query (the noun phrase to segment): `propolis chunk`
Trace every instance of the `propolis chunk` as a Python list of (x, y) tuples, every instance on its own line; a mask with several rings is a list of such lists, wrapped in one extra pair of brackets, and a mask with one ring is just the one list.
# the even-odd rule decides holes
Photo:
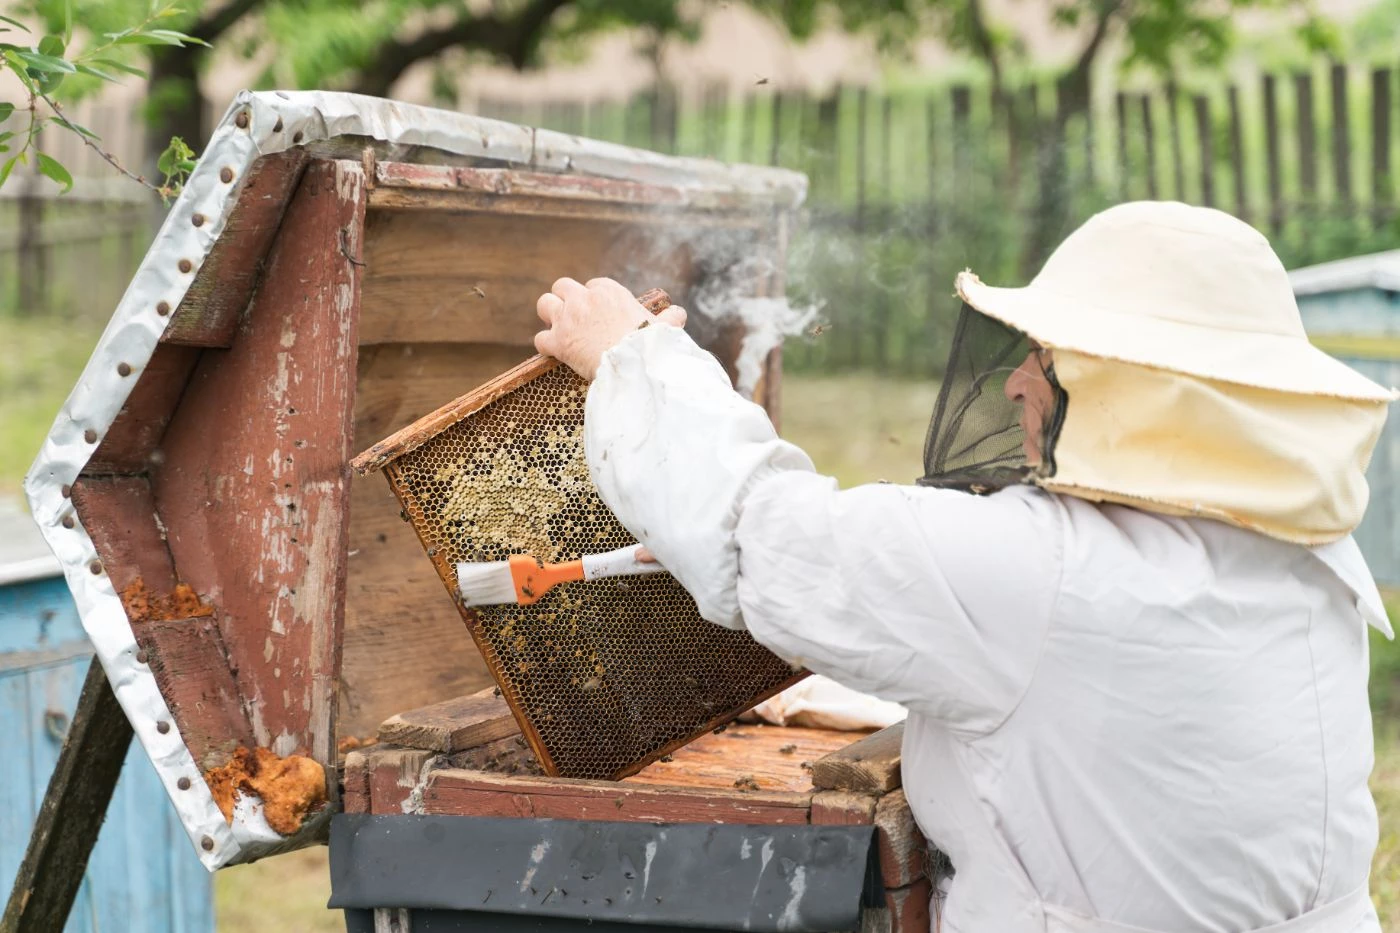
[(281, 835), (292, 835), (299, 831), (306, 815), (327, 802), (324, 767), (313, 759), (299, 755), (280, 757), (267, 749), (239, 747), (228, 764), (205, 772), (205, 779), (226, 821), (232, 823), (235, 804), (239, 794), (261, 798), (267, 823)]

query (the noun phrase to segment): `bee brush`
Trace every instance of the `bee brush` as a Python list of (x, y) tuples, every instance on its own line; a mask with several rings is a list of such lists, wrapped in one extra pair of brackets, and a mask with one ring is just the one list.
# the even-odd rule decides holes
[(637, 556), (641, 546), (631, 546), (566, 562), (543, 564), (531, 555), (515, 555), (504, 561), (488, 562), (463, 562), (456, 565), (459, 594), (464, 605), (473, 606), (513, 604), (528, 605), (535, 603), (551, 589), (562, 583), (659, 572), (665, 569), (654, 561), (641, 561)]

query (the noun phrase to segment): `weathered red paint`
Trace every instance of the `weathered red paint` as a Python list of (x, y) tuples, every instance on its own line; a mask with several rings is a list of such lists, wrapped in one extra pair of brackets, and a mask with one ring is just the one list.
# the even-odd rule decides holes
[(936, 933), (938, 929), (931, 924), (930, 914), (932, 887), (928, 879), (924, 878), (905, 888), (886, 891), (885, 901), (890, 921), (889, 927), (890, 933), (928, 933), (932, 929)]
[(265, 258), (281, 223), (292, 190), (296, 187), (309, 158), (303, 149), (294, 149), (261, 158), (251, 166), (221, 235), (205, 259), (161, 338), (161, 342), (206, 347), (229, 347), (236, 328), (260, 280)]
[(135, 635), (184, 741), (202, 771), (226, 764), (235, 748), (253, 744), (253, 731), (243, 708), (215, 618), (210, 615), (186, 619), (145, 621), (134, 626)]
[(880, 798), (874, 820), (878, 829), (877, 840), (884, 885), (891, 889), (908, 886), (926, 875), (927, 844), (914, 819), (903, 789), (897, 789)]
[(513, 816), (560, 819), (763, 824), (807, 824), (812, 795), (786, 792), (745, 792), (550, 778), (518, 777), (463, 770), (432, 771), (422, 793), (424, 813), (506, 817)]
[(84, 469), (84, 474), (143, 473), (148, 469), (153, 457), (158, 457), (159, 445), (201, 350), (195, 347), (160, 344), (144, 367), (133, 370), (129, 378), (135, 381), (131, 394)]
[(365, 203), (364, 173), (358, 163), (321, 161), (308, 167), (274, 242), (265, 277), (228, 350), (203, 354), (165, 436), (163, 464), (152, 473), (153, 486), (179, 576), (213, 604), (240, 695), (250, 712), (254, 741), (282, 756), (300, 751), (333, 768), (335, 760), (333, 723), (345, 592), (351, 440), (359, 299), (359, 255)]
[(150, 485), (145, 476), (81, 476), (72, 488), (71, 499), (85, 530), (91, 538), (107, 575), (115, 589), (120, 592), (139, 578), (151, 592), (161, 594), (170, 592), (177, 582), (169, 550), (155, 515), (155, 504)]
[(679, 205), (687, 202), (687, 193), (678, 187), (593, 177), (532, 172), (504, 169), (417, 165), (384, 161), (377, 166), (376, 183), (383, 186), (445, 190), (462, 189), (491, 194), (580, 199), (651, 205)]

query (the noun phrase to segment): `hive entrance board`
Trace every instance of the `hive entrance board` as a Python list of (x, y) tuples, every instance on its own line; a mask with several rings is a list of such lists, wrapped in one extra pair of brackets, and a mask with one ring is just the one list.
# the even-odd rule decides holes
[[(457, 596), (456, 563), (504, 560), (513, 554), (528, 554), (547, 562), (569, 560), (637, 543), (600, 499), (589, 475), (582, 440), (587, 383), (557, 362), (538, 356), (373, 447), (353, 463), (361, 473), (381, 467), (439, 574), (465, 618), (473, 638), (543, 767), (551, 775), (585, 778), (620, 778), (739, 714), (803, 676), (744, 633), (703, 621), (691, 596), (668, 573), (560, 585), (532, 606), (465, 607)], [(654, 291), (643, 297), (654, 311), (664, 304), (664, 295)]]

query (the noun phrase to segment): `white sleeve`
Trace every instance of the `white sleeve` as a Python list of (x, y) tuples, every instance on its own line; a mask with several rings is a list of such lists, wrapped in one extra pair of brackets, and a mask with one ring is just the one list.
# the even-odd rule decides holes
[(850, 687), (978, 735), (994, 728), (1016, 707), (1034, 672), (1059, 587), (1063, 517), (1056, 497), (1024, 487), (982, 498), (951, 491), (881, 484), (840, 491), (834, 480), (817, 475), (803, 452), (778, 439), (764, 411), (735, 394), (718, 363), (676, 328), (650, 327), (628, 337), (605, 355), (587, 403), (585, 434), (591, 472), (605, 503), (695, 598), (705, 619), (732, 627), (744, 626), (773, 652)]

